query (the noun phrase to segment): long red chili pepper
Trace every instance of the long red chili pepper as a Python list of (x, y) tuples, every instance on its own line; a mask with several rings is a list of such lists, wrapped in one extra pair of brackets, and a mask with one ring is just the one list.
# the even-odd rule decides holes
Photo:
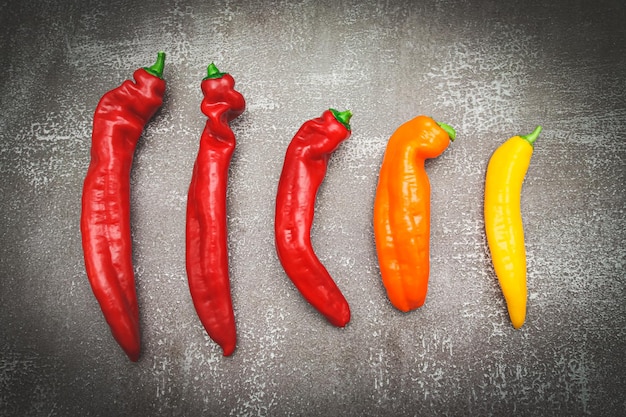
[(236, 326), (231, 297), (228, 265), (226, 211), (226, 196), (229, 164), (236, 144), (234, 135), (228, 123), (243, 113), (246, 102), (242, 95), (234, 89), (235, 81), (231, 75), (219, 72), (214, 64), (210, 64), (201, 86), (204, 98), (201, 104), (201, 110), (208, 118), (200, 142), (199, 150), (193, 171), (188, 194), (186, 231), (186, 264), (189, 286), (193, 302), (198, 315), (207, 333), (222, 349), (225, 356), (232, 355), (236, 345)]
[(138, 69), (133, 74), (135, 82), (128, 80), (118, 87), (106, 93), (99, 102), (94, 115), (90, 164), (85, 178), (82, 197), (81, 231), (86, 270), (92, 289), (115, 339), (133, 362), (137, 361), (140, 353), (140, 341), (139, 318), (131, 250), (129, 187), (131, 166), (136, 145), (146, 124), (162, 104), (166, 84), (162, 77), (165, 55), (160, 51), (156, 62), (152, 67)]
[(348, 303), (324, 266), (313, 251), (310, 236), (317, 192), (325, 176), (330, 156), (351, 133), (349, 122), (351, 115), (350, 111), (341, 112), (331, 109), (324, 112), (321, 117), (305, 122), (292, 140), (287, 150), (277, 192), (275, 219), (275, 240), (278, 257), (286, 273), (306, 300), (312, 305), (334, 325), (340, 327), (346, 326), (350, 319), (350, 311)]

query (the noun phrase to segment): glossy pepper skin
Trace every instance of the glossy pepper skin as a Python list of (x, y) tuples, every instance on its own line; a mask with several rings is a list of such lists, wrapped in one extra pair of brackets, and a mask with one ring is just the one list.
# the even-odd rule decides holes
[(348, 139), (351, 133), (349, 122), (351, 115), (349, 111), (341, 112), (331, 109), (324, 112), (321, 117), (310, 120), (304, 123), (293, 138), (287, 149), (277, 192), (275, 216), (275, 241), (278, 257), (286, 273), (305, 299), (334, 325), (340, 327), (346, 326), (350, 319), (350, 311), (348, 303), (327, 270), (317, 257), (312, 248), (310, 233), (314, 215), (314, 208), (318, 190), (326, 174), (328, 160), (332, 154), (344, 140)]
[(186, 266), (190, 291), (194, 306), (203, 326), (211, 338), (221, 347), (225, 356), (232, 355), (236, 346), (236, 328), (231, 293), (227, 244), (226, 196), (229, 166), (236, 145), (235, 136), (228, 124), (245, 111), (245, 99), (234, 87), (235, 81), (230, 74), (219, 72), (213, 63), (207, 69), (207, 77), (202, 80), (201, 87), (204, 97), (201, 104), (201, 110), (208, 118), (201, 136), (198, 154), (194, 166), (188, 194), (186, 228)]
[(526, 278), (527, 268), (523, 226), (520, 206), (522, 185), (529, 166), (534, 147), (534, 143), (542, 129), (539, 125), (529, 136), (513, 136), (497, 148), (491, 157), (487, 169), (485, 185), (484, 214), (486, 236), (495, 272), (505, 299), (510, 319), (514, 328), (519, 329), (525, 321), (527, 304), (527, 282)]
[(161, 106), (166, 85), (162, 77), (165, 54), (160, 51), (157, 61), (152, 67), (139, 69), (134, 72), (135, 82), (128, 80), (118, 87), (106, 93), (99, 102), (94, 115), (90, 164), (84, 182), (82, 198), (82, 209), (80, 225), (86, 270), (92, 289), (115, 339), (125, 352), (131, 361), (137, 361), (140, 354), (140, 339), (139, 318), (131, 249), (129, 187), (131, 166), (136, 145), (146, 124)]
[(424, 167), (426, 159), (438, 157), (445, 150), (456, 135), (453, 129), (445, 124), (439, 124), (429, 117), (419, 116), (400, 126), (393, 134), (388, 142), (381, 167), (375, 198), (373, 220), (377, 254), (383, 283), (390, 301), (394, 307), (404, 312), (419, 308), (424, 304), (427, 292), (429, 276), (430, 216), (430, 182)]

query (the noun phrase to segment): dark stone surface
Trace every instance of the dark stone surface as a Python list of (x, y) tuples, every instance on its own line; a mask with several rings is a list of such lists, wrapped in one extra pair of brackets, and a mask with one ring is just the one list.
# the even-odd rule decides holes
[[(455, 1), (450, 0), (366, 2), (124, 1), (0, 1), (0, 416), (261, 415), (281, 416), (626, 415), (626, 366), (626, 195), (626, 7), (623, 2)], [(132, 75), (135, 68), (152, 64), (158, 50), (167, 52), (165, 75), (168, 85), (164, 106), (148, 125), (138, 147), (131, 179), (134, 258), (141, 317), (143, 351), (139, 363), (130, 363), (111, 336), (85, 276), (79, 230), (80, 193), (89, 158), (92, 113), (101, 95)], [(239, 339), (236, 354), (226, 359), (202, 329), (189, 297), (184, 265), (185, 197), (205, 117), (199, 112), (201, 77), (211, 61), (234, 76), (249, 105), (245, 114), (232, 125), (239, 143), (232, 162), (228, 199), (231, 276)], [(406, 315), (391, 308), (379, 278), (371, 221), (374, 192), (386, 141), (397, 126), (418, 114), (428, 114), (457, 128), (458, 138), (442, 156), (426, 163), (432, 186), (432, 240), (430, 288), (425, 307)], [(336, 151), (319, 194), (312, 239), (317, 251), (351, 305), (353, 317), (346, 329), (333, 328), (301, 298), (281, 269), (273, 247), (274, 196), (286, 146), (300, 125), (329, 107), (353, 110), (353, 136)], [(484, 173), (490, 153), (507, 137), (530, 132), (538, 124), (544, 125), (524, 185), (522, 201), (528, 257), (529, 314), (522, 330), (512, 329), (490, 262), (483, 231), (482, 200)]]

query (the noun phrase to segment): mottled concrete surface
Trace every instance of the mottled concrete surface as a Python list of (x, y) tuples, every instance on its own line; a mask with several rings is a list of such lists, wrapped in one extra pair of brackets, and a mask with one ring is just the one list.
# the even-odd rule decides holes
[[(145, 415), (340, 416), (499, 415), (626, 416), (626, 196), (626, 7), (622, 1), (459, 1), (447, 0), (367, 2), (127, 1), (0, 1), (0, 416), (134, 416)], [(165, 74), (168, 85), (164, 106), (148, 125), (138, 147), (131, 179), (134, 258), (141, 317), (143, 351), (139, 363), (130, 363), (113, 340), (85, 277), (79, 231), (80, 194), (89, 156), (92, 115), (100, 96), (130, 76), (135, 68), (151, 64), (159, 49), (168, 53)], [(226, 359), (203, 331), (190, 300), (184, 266), (184, 229), (186, 192), (205, 117), (199, 112), (201, 78), (210, 61), (233, 75), (249, 107), (233, 125), (238, 141), (229, 179), (228, 222), (233, 295), (239, 338), (236, 354)], [(380, 280), (372, 233), (372, 205), (379, 167), (388, 137), (398, 125), (418, 114), (428, 114), (457, 128), (459, 138), (441, 157), (426, 164), (432, 183), (432, 267), (429, 294), (424, 308), (406, 315), (390, 307)], [(353, 135), (332, 157), (326, 181), (320, 190), (312, 238), (319, 255), (348, 299), (354, 316), (346, 329), (335, 329), (302, 300), (281, 269), (273, 245), (273, 200), (286, 146), (302, 122), (330, 107), (353, 110)], [(494, 148), (511, 135), (529, 133), (538, 123), (544, 126), (524, 185), (522, 203), (529, 263), (529, 305), (526, 325), (517, 332), (511, 327), (486, 249), (481, 206), (485, 165)]]

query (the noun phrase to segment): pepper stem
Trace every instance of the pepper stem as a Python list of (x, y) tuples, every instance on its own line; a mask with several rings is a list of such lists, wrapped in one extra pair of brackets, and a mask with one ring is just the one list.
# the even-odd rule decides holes
[(165, 53), (161, 51), (159, 51), (157, 55), (157, 59), (156, 61), (152, 66), (143, 68), (150, 74), (159, 78), (162, 78), (165, 60)]
[(436, 123), (447, 133), (451, 141), (454, 141), (456, 137), (456, 132), (454, 128), (453, 128), (449, 125), (445, 123), (438, 123), (440, 122)]
[(542, 131), (542, 127), (541, 126), (537, 126), (533, 132), (527, 135), (521, 136), (520, 137), (525, 140), (532, 146), (538, 137), (541, 131)]
[(213, 79), (220, 78), (224, 75), (226, 74), (219, 71), (215, 64), (212, 62), (207, 68), (207, 76), (203, 79)]
[(351, 130), (351, 128), (349, 124), (349, 122), (352, 116), (352, 112), (350, 110), (346, 110), (342, 112), (340, 112), (337, 110), (330, 108), (332, 109), (329, 109), (333, 114), (336, 119), (345, 126), (347, 130)]

